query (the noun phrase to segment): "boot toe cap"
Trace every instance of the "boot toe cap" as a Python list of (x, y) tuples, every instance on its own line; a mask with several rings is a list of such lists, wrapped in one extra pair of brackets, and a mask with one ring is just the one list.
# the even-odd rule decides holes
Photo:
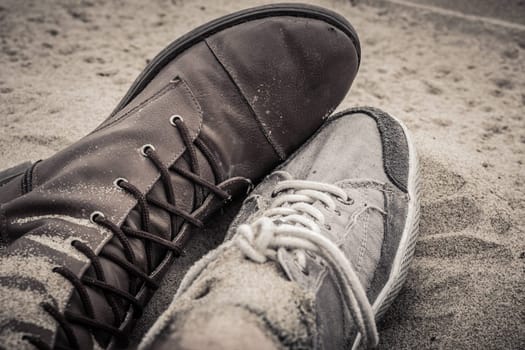
[(206, 39), (207, 44), (237, 86), (251, 108), (266, 136), (281, 158), (285, 158), (309, 137), (333, 111), (347, 93), (357, 73), (359, 62), (359, 42), (357, 36), (349, 24), (337, 26), (322, 19), (286, 16), (279, 16), (251, 21), (228, 29)]

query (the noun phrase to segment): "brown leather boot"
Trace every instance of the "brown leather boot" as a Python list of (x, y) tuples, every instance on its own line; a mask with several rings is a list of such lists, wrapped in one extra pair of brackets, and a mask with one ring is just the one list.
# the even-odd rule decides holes
[(0, 229), (3, 248), (0, 257), (0, 344), (7, 348), (85, 348), (125, 346), (134, 323), (170, 265), (183, 251), (184, 244), (211, 214), (235, 196), (245, 195), (252, 182), (258, 181), (313, 134), (346, 94), (356, 74), (359, 63), (359, 42), (351, 25), (338, 15), (320, 8), (303, 5), (273, 5), (246, 10), (218, 19), (196, 29), (172, 43), (149, 64), (108, 119), (92, 133), (48, 159), (35, 164), (0, 187)]

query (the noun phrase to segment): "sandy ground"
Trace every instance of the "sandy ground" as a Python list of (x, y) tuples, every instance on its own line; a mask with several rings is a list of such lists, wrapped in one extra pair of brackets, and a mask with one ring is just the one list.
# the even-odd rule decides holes
[[(463, 27), (416, 13), (352, 5), (342, 0), (320, 0), (312, 2), (334, 9), (349, 18), (361, 36), (363, 51), (362, 67), (352, 90), (340, 108), (369, 104), (385, 109), (403, 120), (413, 132), (422, 160), (424, 179), (421, 236), (407, 284), (381, 325), (381, 348), (482, 349), (525, 349), (524, 265), (525, 162), (525, 35), (482, 25)], [(0, 168), (6, 167), (28, 159), (44, 158), (89, 132), (106, 117), (150, 58), (172, 40), (206, 21), (229, 12), (269, 1), (184, 1), (180, 0), (124, 1), (35, 1), (1, 0), (0, 8)], [(149, 311), (141, 329), (145, 328), (171, 292), (169, 287)]]

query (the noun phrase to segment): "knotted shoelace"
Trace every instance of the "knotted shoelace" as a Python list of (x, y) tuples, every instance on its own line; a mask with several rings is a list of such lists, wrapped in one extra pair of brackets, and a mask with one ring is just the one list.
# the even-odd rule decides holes
[[(124, 320), (126, 312), (122, 310), (123, 302), (134, 308), (134, 317), (138, 317), (142, 314), (143, 304), (133, 296), (144, 286), (156, 291), (160, 284), (149, 275), (154, 269), (152, 255), (152, 243), (157, 244), (172, 252), (177, 258), (182, 252), (182, 245), (172, 241), (172, 233), (166, 233), (163, 238), (150, 232), (150, 206), (161, 208), (170, 214), (173, 229), (178, 218), (196, 227), (202, 227), (204, 223), (189, 213), (177, 208), (174, 188), (170, 178), (170, 170), (201, 187), (194, 186), (196, 208), (204, 201), (204, 189), (224, 200), (228, 200), (231, 195), (218, 186), (200, 177), (200, 173), (196, 147), (198, 147), (209, 161), (215, 174), (218, 174), (215, 157), (209, 152), (199, 139), (192, 142), (189, 131), (181, 116), (175, 115), (170, 118), (170, 123), (178, 130), (190, 159), (190, 171), (176, 166), (166, 167), (162, 162), (153, 145), (144, 145), (141, 149), (142, 156), (149, 158), (160, 173), (160, 180), (164, 186), (167, 198), (166, 202), (155, 199), (143, 193), (124, 178), (115, 179), (114, 184), (137, 200), (137, 207), (141, 215), (141, 229), (135, 229), (125, 225), (120, 227), (109, 220), (100, 212), (91, 213), (91, 221), (111, 231), (122, 245), (125, 259), (104, 250), (99, 254), (127, 271), (132, 276), (129, 291), (119, 289), (107, 283), (99, 256), (86, 244), (78, 240), (73, 240), (72, 245), (89, 259), (93, 268), (96, 278), (85, 276), (79, 278), (72, 271), (65, 267), (54, 267), (53, 272), (60, 274), (71, 283), (79, 296), (85, 311), (85, 316), (68, 311), (61, 313), (57, 307), (48, 302), (42, 303), (43, 309), (54, 318), (65, 334), (70, 347), (56, 345), (55, 348), (68, 349), (79, 349), (80, 345), (71, 324), (80, 324), (91, 331), (99, 330), (114, 336), (123, 347), (127, 345), (129, 336), (128, 332), (120, 330), (119, 327)], [(94, 306), (88, 293), (86, 286), (100, 290), (111, 307), (114, 318), (113, 324), (106, 324), (97, 320)], [(143, 240), (146, 252), (146, 272), (138, 267), (135, 254), (131, 247), (129, 236)], [(48, 350), (52, 347), (36, 336), (26, 335), (22, 337), (39, 349)]]
[(175, 298), (185, 291), (211, 261), (217, 258), (220, 254), (233, 245), (237, 246), (244, 255), (251, 260), (258, 263), (264, 263), (269, 260), (278, 261), (277, 256), (281, 250), (289, 250), (295, 253), (299, 265), (304, 268), (306, 264), (306, 251), (316, 254), (329, 264), (342, 290), (346, 306), (352, 317), (365, 344), (369, 347), (375, 347), (378, 342), (378, 333), (376, 328), (374, 312), (363, 287), (349, 260), (337, 245), (322, 234), (320, 226), (325, 224), (325, 217), (322, 211), (315, 207), (313, 203), (320, 202), (329, 210), (336, 211), (336, 205), (333, 198), (344, 203), (352, 203), (345, 191), (334, 185), (318, 182), (299, 180), (285, 180), (278, 183), (273, 192), (275, 199), (267, 210), (256, 220), (251, 224), (244, 224), (239, 226), (233, 239), (206, 257), (204, 261), (196, 265), (183, 280)]

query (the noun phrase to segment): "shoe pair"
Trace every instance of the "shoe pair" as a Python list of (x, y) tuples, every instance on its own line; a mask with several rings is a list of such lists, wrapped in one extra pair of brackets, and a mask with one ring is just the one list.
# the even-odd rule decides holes
[(397, 120), (374, 108), (351, 109), (328, 118), (347, 93), (359, 67), (360, 49), (356, 32), (344, 18), (327, 10), (307, 5), (272, 5), (242, 11), (208, 23), (173, 42), (149, 64), (108, 119), (92, 133), (48, 159), (35, 163), (20, 174), (12, 170), (0, 188), (0, 230), (3, 248), (0, 258), (1, 317), (0, 344), (6, 348), (121, 348), (127, 346), (133, 327), (167, 270), (180, 255), (191, 236), (202, 229), (210, 215), (247, 192), (279, 163), (284, 162), (249, 195), (229, 230), (226, 241), (195, 264), (186, 275), (173, 302), (143, 340), (143, 348), (280, 348), (341, 348), (362, 343), (372, 346), (378, 342), (375, 321), (386, 309), (402, 286), (413, 251), (418, 225), (418, 175), (415, 151), (404, 127)]

